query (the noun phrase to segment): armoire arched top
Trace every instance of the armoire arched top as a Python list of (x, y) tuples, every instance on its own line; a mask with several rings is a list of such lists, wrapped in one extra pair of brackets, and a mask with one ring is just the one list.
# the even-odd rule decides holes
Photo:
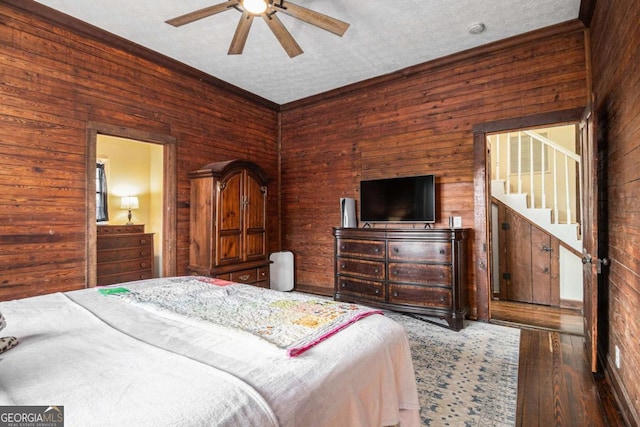
[(262, 186), (267, 185), (269, 180), (263, 169), (255, 163), (250, 161), (237, 159), (233, 160), (210, 163), (193, 172), (189, 173), (189, 178), (202, 178), (207, 177), (220, 178), (226, 176), (239, 170), (245, 170), (253, 176)]

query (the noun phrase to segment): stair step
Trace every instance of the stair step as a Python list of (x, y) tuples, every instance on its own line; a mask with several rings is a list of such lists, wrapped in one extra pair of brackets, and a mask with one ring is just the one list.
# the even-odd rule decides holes
[(504, 193), (505, 184), (504, 180), (492, 180), (491, 185), (491, 195), (533, 223), (544, 229), (549, 233), (562, 241), (567, 245), (579, 252), (582, 252), (582, 243), (578, 236), (578, 224), (554, 224), (552, 221), (552, 210), (549, 208), (528, 208), (528, 195), (516, 193), (506, 194)]
[(493, 196), (505, 204), (518, 211), (524, 210), (528, 209), (527, 196), (526, 194), (496, 194), (498, 195), (492, 193), (492, 197)]

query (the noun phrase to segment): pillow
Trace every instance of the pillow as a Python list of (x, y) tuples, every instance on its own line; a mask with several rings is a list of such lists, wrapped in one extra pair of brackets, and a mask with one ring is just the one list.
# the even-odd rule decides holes
[(18, 341), (16, 337), (3, 337), (1, 338), (0, 339), (0, 354), (3, 353), (18, 344)]
[[(16, 337), (3, 337), (1, 338), (0, 339), (0, 354), (10, 349), (19, 343)], [(0, 314), (0, 330), (2, 330), (6, 325), (6, 321), (1, 312)]]

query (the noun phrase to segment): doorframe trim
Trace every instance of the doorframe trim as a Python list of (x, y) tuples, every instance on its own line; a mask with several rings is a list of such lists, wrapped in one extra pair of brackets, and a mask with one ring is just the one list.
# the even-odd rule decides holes
[(176, 213), (177, 201), (177, 140), (174, 136), (149, 132), (101, 122), (89, 121), (86, 125), (87, 139), (86, 162), (86, 255), (86, 287), (95, 287), (97, 283), (97, 234), (95, 184), (95, 167), (97, 156), (97, 139), (99, 134), (112, 136), (156, 144), (163, 145), (163, 203), (162, 272), (163, 276), (175, 276), (177, 271), (177, 217)]
[(474, 262), (476, 285), (476, 314), (478, 320), (488, 321), (490, 317), (491, 286), (490, 285), (491, 263), (490, 218), (490, 182), (488, 174), (489, 168), (489, 158), (487, 154), (486, 135), (490, 133), (508, 131), (526, 128), (579, 122), (584, 110), (584, 106), (577, 108), (505, 119), (494, 121), (474, 124), (472, 128), (473, 136), (474, 170)]

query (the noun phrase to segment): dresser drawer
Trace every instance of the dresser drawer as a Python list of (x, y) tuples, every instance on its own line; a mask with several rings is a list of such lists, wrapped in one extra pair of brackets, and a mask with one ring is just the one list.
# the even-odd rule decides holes
[(388, 267), (388, 280), (391, 282), (402, 282), (419, 284), (451, 286), (451, 267), (447, 265), (419, 264), (411, 263), (390, 263)]
[(381, 280), (384, 279), (385, 273), (385, 267), (384, 262), (371, 261), (339, 257), (336, 260), (336, 270), (338, 274), (343, 274), (352, 275)]
[(258, 281), (258, 274), (257, 269), (253, 268), (255, 269), (250, 269), (233, 272), (230, 273), (230, 280), (234, 282), (241, 283), (253, 283)]
[(269, 268), (265, 267), (260, 267), (256, 268), (251, 268), (244, 270), (232, 271), (229, 275), (229, 280), (233, 282), (242, 283), (253, 283), (262, 281), (266, 280), (269, 276)]
[(451, 242), (411, 241), (395, 241), (391, 240), (389, 243), (389, 260), (415, 261), (426, 262), (447, 263), (451, 263)]
[(268, 267), (257, 267), (259, 268), (254, 268), (242, 270), (231, 272), (227, 274), (221, 275), (216, 276), (233, 282), (239, 283), (254, 284), (262, 283), (263, 287), (268, 287)]
[(145, 271), (125, 272), (117, 274), (110, 275), (98, 276), (97, 281), (97, 285), (101, 286), (139, 280), (149, 279), (153, 277), (152, 271), (150, 269), (149, 271)]
[(133, 234), (117, 235), (115, 234), (111, 235), (107, 234), (98, 237), (97, 242), (97, 248), (99, 251), (105, 249), (115, 249), (137, 247), (151, 247), (153, 242), (153, 234)]
[(385, 241), (365, 240), (357, 240), (343, 239), (337, 241), (336, 244), (337, 256), (354, 256), (378, 259), (385, 259)]
[(101, 235), (108, 234), (121, 234), (140, 233), (144, 233), (144, 224), (137, 224), (133, 225), (103, 225), (97, 226), (97, 234)]
[(97, 264), (97, 275), (99, 276), (117, 274), (124, 272), (145, 271), (153, 271), (153, 264), (150, 258), (145, 259), (133, 260), (116, 262), (104, 263), (101, 262)]
[(390, 284), (389, 289), (389, 303), (404, 304), (415, 306), (434, 307), (436, 308), (451, 309), (452, 305), (452, 293), (451, 289), (443, 288), (418, 286), (406, 285)]
[(258, 270), (258, 281), (261, 282), (267, 282), (267, 286), (265, 287), (268, 287), (269, 273), (269, 268), (267, 267), (259, 267)]
[(381, 282), (361, 280), (343, 276), (337, 278), (337, 291), (341, 293), (357, 295), (384, 301), (384, 283)]
[(125, 260), (132, 260), (139, 259), (148, 258), (153, 255), (150, 246), (144, 246), (137, 248), (116, 249), (106, 250), (101, 250), (99, 254), (98, 261), (100, 263), (107, 262), (111, 262)]

